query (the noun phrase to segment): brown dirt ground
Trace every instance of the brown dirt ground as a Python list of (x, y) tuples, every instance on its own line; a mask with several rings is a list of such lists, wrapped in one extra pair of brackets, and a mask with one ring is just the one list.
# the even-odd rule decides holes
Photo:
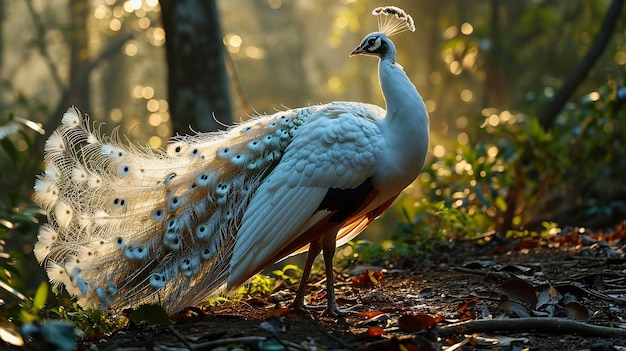
[[(533, 240), (510, 240), (480, 245), (468, 242), (460, 243), (442, 253), (414, 262), (386, 262), (384, 267), (351, 267), (337, 274), (336, 290), (341, 307), (349, 311), (347, 316), (340, 318), (323, 317), (320, 312), (325, 305), (323, 281), (310, 284), (309, 302), (312, 311), (309, 315), (289, 313), (280, 317), (267, 317), (282, 311), (293, 296), (292, 289), (282, 288), (266, 299), (259, 298), (237, 303), (229, 303), (210, 311), (192, 310), (169, 326), (135, 325), (100, 338), (81, 342), (79, 350), (183, 350), (191, 348), (201, 350), (226, 349), (255, 350), (510, 350), (589, 350), (593, 351), (626, 350), (626, 337), (581, 336), (586, 325), (612, 326), (626, 332), (626, 263), (624, 251), (626, 241), (623, 236), (612, 242), (588, 240), (574, 233), (575, 239), (544, 242)], [(569, 319), (585, 319), (581, 332), (557, 332), (552, 328), (528, 326), (516, 331), (506, 329), (477, 333), (457, 333), (444, 338), (436, 328), (414, 331), (413, 325), (421, 314), (442, 318), (437, 326), (442, 327), (460, 319), (517, 318), (527, 312), (533, 317), (548, 319), (550, 309), (554, 316)], [(354, 284), (352, 276), (365, 268), (375, 271), (383, 268), (383, 277), (378, 285), (362, 286)], [(551, 285), (558, 293), (542, 306), (532, 306), (523, 300), (530, 295), (536, 297)], [(383, 313), (371, 319), (356, 313), (376, 311)], [(522, 283), (510, 285), (512, 276), (520, 278)], [(574, 301), (577, 308), (564, 307), (568, 301)], [(266, 324), (274, 325), (275, 331), (267, 331)], [(511, 307), (513, 301), (520, 303)]]

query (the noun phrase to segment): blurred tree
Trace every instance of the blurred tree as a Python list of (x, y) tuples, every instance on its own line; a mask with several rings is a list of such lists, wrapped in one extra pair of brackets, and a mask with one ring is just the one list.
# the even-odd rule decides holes
[(214, 120), (213, 116), (222, 123), (232, 124), (228, 79), (224, 59), (224, 49), (217, 8), (215, 0), (208, 1), (192, 0), (161, 0), (163, 26), (166, 33), (166, 53), (168, 68), (168, 90), (170, 114), (174, 131), (184, 133), (188, 131), (189, 126), (202, 131), (216, 130), (222, 126)]
[(605, 50), (611, 38), (614, 34), (617, 22), (620, 17), (623, 0), (612, 0), (611, 4), (607, 10), (599, 32), (597, 36), (584, 57), (571, 73), (567, 77), (561, 88), (554, 98), (539, 117), (539, 121), (544, 129), (549, 130), (552, 126), (558, 115), (580, 84), (581, 84), (597, 61)]
[[(71, 16), (69, 35), (70, 55), (70, 85), (68, 88), (69, 97), (67, 102), (71, 105), (75, 105), (86, 111), (91, 111), (89, 95), (89, 76), (84, 70), (89, 61), (89, 50), (88, 45), (89, 29), (87, 24), (90, 8), (87, 0), (70, 0), (69, 4)], [(68, 108), (64, 106), (60, 108)]]

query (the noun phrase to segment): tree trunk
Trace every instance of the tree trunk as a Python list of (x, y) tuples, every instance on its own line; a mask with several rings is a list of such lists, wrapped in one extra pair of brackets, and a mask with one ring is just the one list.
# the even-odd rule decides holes
[(490, 12), (489, 38), (491, 46), (487, 52), (485, 68), (485, 86), (482, 104), (485, 107), (500, 106), (505, 102), (505, 97), (509, 94), (505, 83), (506, 77), (502, 66), (503, 64), (501, 59), (502, 51), (500, 32), (502, 29), (500, 18), (501, 4), (500, 0), (490, 0)]
[[(69, 93), (69, 105), (75, 105), (84, 111), (91, 111), (89, 92), (89, 75), (85, 73), (85, 68), (89, 61), (88, 40), (87, 18), (89, 11), (89, 5), (87, 0), (70, 0), (69, 4), (70, 8), (71, 18), (69, 37), (70, 55), (70, 81), (72, 84), (68, 87)], [(76, 86), (71, 85), (76, 84)]]
[(228, 79), (224, 59), (224, 49), (217, 8), (215, 0), (208, 1), (198, 0), (161, 0), (163, 26), (166, 33), (166, 52), (168, 68), (168, 88), (169, 106), (174, 131), (183, 134), (188, 132), (190, 126), (197, 130), (209, 131), (218, 130), (222, 126), (215, 119), (227, 124), (232, 123)]
[(599, 32), (591, 46), (584, 57), (578, 65), (567, 78), (563, 85), (554, 98), (540, 116), (539, 121), (544, 130), (548, 131), (552, 126), (558, 115), (577, 88), (583, 81), (591, 69), (604, 51), (615, 30), (618, 20), (620, 17), (623, 0), (613, 0), (606, 13)]

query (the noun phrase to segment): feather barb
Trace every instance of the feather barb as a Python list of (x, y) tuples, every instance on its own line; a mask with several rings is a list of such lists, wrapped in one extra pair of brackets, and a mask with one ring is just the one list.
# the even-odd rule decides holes
[(413, 18), (403, 10), (401, 8), (393, 6), (386, 6), (384, 7), (377, 7), (372, 12), (373, 15), (378, 17), (378, 23), (379, 31), (389, 37), (403, 32), (408, 30), (414, 32), (415, 30), (415, 26)]

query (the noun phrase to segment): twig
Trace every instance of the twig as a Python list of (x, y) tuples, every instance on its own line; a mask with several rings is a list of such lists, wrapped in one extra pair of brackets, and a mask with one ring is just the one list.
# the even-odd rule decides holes
[(626, 329), (604, 327), (567, 319), (559, 318), (546, 318), (528, 317), (530, 318), (506, 319), (476, 320), (462, 322), (434, 328), (437, 334), (444, 336), (448, 336), (461, 333), (474, 333), (504, 331), (521, 331), (536, 330), (547, 333), (560, 334), (576, 334), (586, 336), (604, 337), (608, 338), (613, 337), (626, 337)]
[(486, 271), (471, 269), (460, 267), (452, 267), (452, 270), (464, 273), (479, 275), (484, 276), (494, 276), (501, 279), (505, 280), (511, 277), (511, 275), (506, 273), (496, 272), (490, 271)]
[(463, 346), (468, 343), (475, 340), (473, 336), (470, 337), (466, 338), (463, 340), (453, 345), (446, 349), (446, 351), (454, 351), (461, 348)]
[(317, 322), (313, 324), (318, 331), (333, 340), (341, 345), (341, 346), (346, 348), (346, 349), (355, 351), (358, 349), (354, 347), (345, 343), (344, 341), (332, 334), (326, 330), (320, 327), (320, 322), (319, 317), (315, 314), (310, 314), (310, 317)]
[(172, 325), (168, 325), (168, 328), (170, 332), (184, 344), (187, 349), (192, 350), (193, 350), (193, 346), (188, 342), (186, 338), (175, 329)]

